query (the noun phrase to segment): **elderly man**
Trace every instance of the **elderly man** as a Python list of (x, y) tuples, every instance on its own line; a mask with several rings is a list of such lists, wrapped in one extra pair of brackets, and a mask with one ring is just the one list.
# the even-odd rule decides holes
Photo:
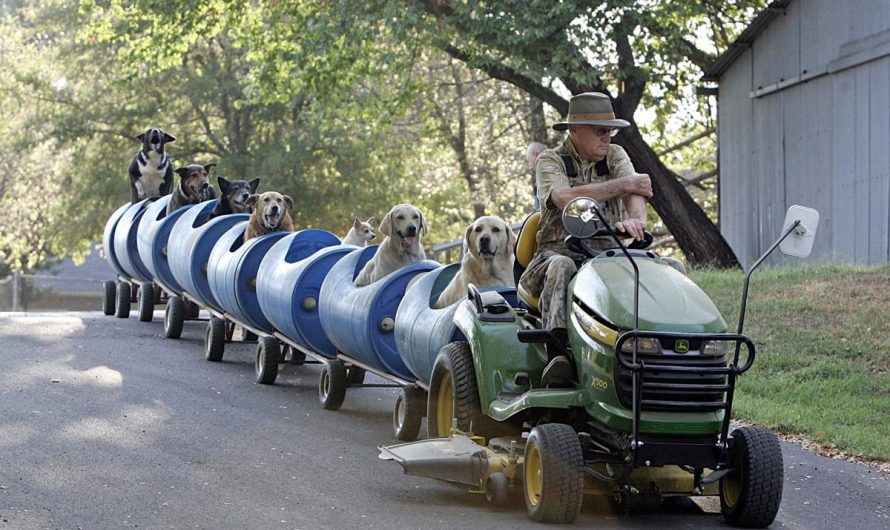
[[(606, 222), (635, 239), (643, 239), (646, 226), (645, 200), (653, 196), (649, 175), (637, 173), (624, 149), (610, 142), (620, 128), (628, 127), (631, 123), (615, 117), (609, 96), (601, 93), (589, 92), (573, 96), (569, 103), (569, 112), (565, 121), (552, 125), (556, 131), (569, 131), (562, 146), (544, 151), (538, 157), (536, 168), (537, 195), (541, 205), (541, 218), (536, 253), (519, 281), (525, 291), (539, 298), (544, 327), (550, 330), (553, 337), (565, 344), (566, 334), (566, 296), (569, 283), (585, 257), (565, 248), (564, 243), (567, 234), (562, 224), (561, 213), (566, 204), (578, 197), (587, 196), (599, 201)], [(614, 244), (609, 237), (594, 239), (594, 247), (609, 248)]]

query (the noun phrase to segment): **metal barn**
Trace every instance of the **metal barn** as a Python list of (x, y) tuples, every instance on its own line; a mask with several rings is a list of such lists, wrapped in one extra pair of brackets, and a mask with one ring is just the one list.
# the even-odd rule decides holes
[(771, 3), (704, 75), (703, 81), (718, 82), (720, 229), (744, 266), (750, 264), (777, 236), (787, 207), (794, 204), (815, 207), (822, 215), (813, 253), (816, 260), (874, 264), (890, 262), (890, 78), (890, 2), (883, 0), (782, 0)]

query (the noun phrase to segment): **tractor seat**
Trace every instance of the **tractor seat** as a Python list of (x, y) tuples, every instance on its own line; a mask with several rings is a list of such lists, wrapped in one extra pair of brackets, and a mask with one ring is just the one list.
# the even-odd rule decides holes
[(521, 276), (534, 256), (537, 248), (537, 241), (536, 237), (539, 229), (541, 215), (540, 211), (535, 211), (527, 216), (522, 225), (514, 248), (514, 265), (513, 269), (517, 292), (522, 303), (528, 307), (531, 312), (540, 314), (539, 307), (539, 298), (532, 295), (524, 289), (519, 280)]

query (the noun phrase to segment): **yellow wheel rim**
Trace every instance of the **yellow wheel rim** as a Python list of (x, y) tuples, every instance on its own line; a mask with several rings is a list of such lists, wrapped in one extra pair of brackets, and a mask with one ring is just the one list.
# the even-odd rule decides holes
[(723, 500), (727, 507), (731, 508), (735, 507), (739, 499), (741, 492), (741, 486), (743, 479), (743, 469), (737, 452), (731, 459), (731, 463), (737, 470), (725, 476), (722, 480)]
[(437, 422), (438, 434), (443, 437), (449, 435), (451, 430), (454, 407), (453, 406), (453, 388), (450, 374), (448, 374), (440, 380), (437, 404)]
[(530, 441), (524, 463), (524, 487), (529, 506), (537, 506), (540, 501), (542, 489), (542, 469), (540, 452), (536, 443)]

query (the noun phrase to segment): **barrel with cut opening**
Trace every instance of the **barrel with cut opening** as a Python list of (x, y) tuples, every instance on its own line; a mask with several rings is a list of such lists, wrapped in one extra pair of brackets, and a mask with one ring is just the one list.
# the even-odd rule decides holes
[(319, 321), (319, 294), (323, 281), (330, 270), (338, 261), (356, 248), (351, 245), (342, 245), (336, 236), (323, 230), (309, 229), (296, 232), (280, 240), (268, 251), (257, 272), (257, 297), (263, 313), (277, 330), (301, 346), (330, 358), (336, 357), (336, 348), (324, 332)]
[(129, 206), (122, 214), (114, 230), (113, 242), (114, 254), (120, 267), (125, 273), (126, 277), (146, 282), (150, 282), (154, 279), (140, 257), (137, 244), (137, 234), (141, 219), (147, 207), (150, 203), (147, 198)]
[(111, 215), (107, 221), (103, 231), (103, 247), (106, 259), (109, 265), (116, 274), (125, 277), (129, 277), (125, 271), (121, 267), (115, 253), (114, 244), (114, 236), (116, 227), (121, 217), (132, 203), (126, 203), (120, 207)]

